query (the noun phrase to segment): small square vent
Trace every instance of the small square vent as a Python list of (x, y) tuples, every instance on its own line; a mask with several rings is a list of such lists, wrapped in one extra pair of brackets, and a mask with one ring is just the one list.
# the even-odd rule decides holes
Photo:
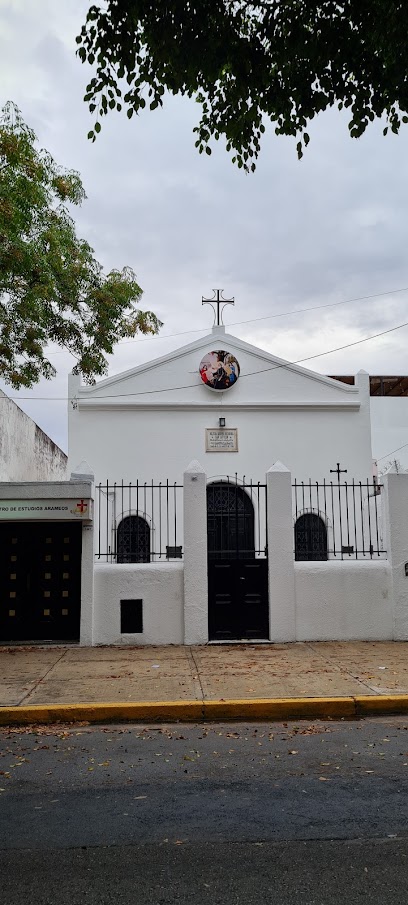
[(129, 599), (120, 601), (121, 613), (121, 634), (143, 633), (143, 599)]

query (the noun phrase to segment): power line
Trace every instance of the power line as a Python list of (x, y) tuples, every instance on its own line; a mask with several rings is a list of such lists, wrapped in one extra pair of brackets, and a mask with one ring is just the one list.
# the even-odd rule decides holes
[[(256, 371), (241, 375), (240, 379), (247, 377), (282, 368), (289, 367), (294, 364), (298, 364), (341, 351), (380, 337), (396, 331), (408, 326), (408, 321), (404, 323), (364, 338), (342, 346), (290, 362), (286, 362), (266, 368), (263, 368)], [(137, 393), (117, 394), (109, 394), (102, 396), (94, 397), (98, 399), (121, 398), (125, 398), (133, 396), (141, 396), (159, 393), (170, 392), (191, 388), (195, 388), (201, 384), (193, 384), (143, 391)], [(14, 401), (22, 400), (29, 401), (69, 401), (68, 397), (21, 397), (23, 396), (11, 397), (5, 395), (2, 399), (11, 399)]]
[[(357, 341), (332, 349), (327, 352), (318, 353), (314, 355), (292, 362), (291, 364), (296, 364), (322, 357), (323, 357), (327, 354), (331, 354), (335, 352), (341, 351), (346, 349), (382, 336), (408, 326), (408, 322), (405, 323)], [(274, 368), (261, 369), (261, 370), (244, 375), (242, 376), (253, 376), (253, 374), (262, 373), (265, 371), (276, 369)], [(285, 367), (284, 364), (275, 367)]]
[(387, 458), (397, 452), (407, 447), (408, 443), (405, 443), (405, 444), (381, 457), (380, 457), (376, 459), (377, 462)]
[[(313, 306), (306, 308), (296, 309), (286, 312), (279, 312), (274, 314), (228, 324), (227, 327), (244, 325), (272, 319), (274, 319), (320, 310), (331, 308), (351, 303), (369, 300), (408, 291), (408, 287), (402, 288), (374, 294), (322, 305)], [(173, 338), (181, 336), (207, 332), (207, 328), (201, 328), (188, 331), (177, 332), (172, 334), (160, 334), (140, 340), (125, 340), (117, 342), (117, 346), (127, 344), (136, 344), (151, 341), (158, 339)], [(62, 354), (70, 350), (57, 350), (49, 353), (49, 355)]]
[(231, 326), (261, 321), (266, 320), (271, 318), (284, 317), (295, 314), (330, 308), (355, 302), (363, 301), (381, 297), (392, 294), (408, 291), (408, 287), (392, 290), (386, 292), (373, 294), (368, 296), (358, 297), (333, 303), (329, 303), (322, 305), (299, 309), (288, 312), (282, 312), (277, 314), (239, 322), (234, 322)]

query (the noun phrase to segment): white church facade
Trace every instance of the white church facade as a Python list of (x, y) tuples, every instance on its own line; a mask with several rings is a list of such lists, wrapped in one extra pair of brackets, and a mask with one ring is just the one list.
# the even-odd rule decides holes
[[(69, 434), (68, 471), (71, 481), (42, 484), (2, 484), (0, 522), (5, 558), (1, 574), (4, 606), (0, 613), (0, 643), (27, 640), (77, 641), (83, 644), (186, 644), (312, 640), (378, 640), (408, 638), (408, 474), (388, 474), (380, 485), (372, 472), (369, 376), (359, 371), (353, 386), (281, 360), (226, 333), (218, 324), (208, 335), (165, 356), (87, 387), (73, 374), (69, 379)], [(13, 544), (31, 544), (39, 552), (30, 581), (31, 598), (24, 592), (25, 582)]]
[(357, 373), (353, 387), (281, 360), (226, 333), (224, 326), (216, 325), (210, 334), (168, 355), (85, 388), (77, 377), (70, 376), (69, 467), (72, 472), (90, 472), (94, 478), (96, 502), (93, 643), (202, 643), (217, 641), (393, 637), (394, 616), (390, 591), (391, 569), (385, 548), (384, 503), (374, 482), (371, 443), (369, 378), (365, 372)]
[[(299, 480), (328, 480), (338, 461), (355, 480), (372, 479), (369, 380), (368, 374), (361, 372), (356, 376), (355, 386), (350, 386), (281, 360), (226, 333), (224, 327), (218, 325), (210, 334), (168, 355), (87, 387), (75, 376), (69, 377), (69, 470), (74, 471), (83, 459), (90, 464), (96, 482), (123, 479), (124, 483), (164, 479), (179, 482), (188, 463), (196, 459), (203, 464), (209, 478), (237, 474), (257, 481), (263, 479), (268, 468), (277, 460), (282, 461)], [(201, 378), (200, 365), (207, 354), (219, 351), (234, 357), (238, 364), (239, 376), (230, 386), (214, 389)]]

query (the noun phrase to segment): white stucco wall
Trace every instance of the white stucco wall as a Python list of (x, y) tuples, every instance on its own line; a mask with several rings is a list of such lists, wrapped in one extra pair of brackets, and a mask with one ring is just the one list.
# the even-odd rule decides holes
[(394, 640), (408, 640), (408, 473), (396, 473), (392, 467), (384, 477), (383, 506), (385, 541), (391, 568), (392, 580), (392, 591), (394, 610)]
[[(392, 640), (394, 635), (391, 569), (387, 561), (365, 563), (359, 562), (342, 562), (294, 563), (296, 607), (296, 636), (283, 640), (314, 641), (337, 640)], [(94, 600), (93, 643), (97, 645), (168, 644), (182, 644), (184, 640), (183, 564), (151, 564), (142, 565), (96, 565), (94, 573)], [(120, 603), (122, 599), (143, 599), (143, 634), (120, 634)], [(273, 619), (270, 626), (270, 641), (282, 641), (281, 631), (277, 639)], [(204, 643), (209, 637), (200, 636), (200, 643)], [(188, 643), (199, 643), (192, 636)]]
[[(356, 386), (352, 387), (295, 366), (289, 365), (235, 338), (218, 331), (164, 358), (100, 382), (94, 387), (82, 387), (78, 378), (70, 376), (69, 396), (76, 401), (69, 406), (69, 471), (75, 470), (81, 460), (86, 460), (95, 474), (96, 483), (107, 480), (142, 481), (169, 479), (181, 483), (183, 472), (191, 460), (199, 460), (209, 478), (237, 474), (264, 482), (266, 470), (277, 460), (284, 462), (296, 479), (331, 480), (330, 470), (338, 461), (352, 479), (364, 480), (372, 476), (369, 384), (368, 375), (361, 373), (356, 376)], [(226, 348), (239, 358), (241, 377), (228, 391), (216, 392), (203, 385), (198, 372), (200, 360), (212, 348)], [(238, 429), (238, 452), (205, 452), (205, 429), (217, 427), (220, 416), (226, 418), (226, 427)]]
[(44, 481), (63, 480), (67, 474), (67, 456), (38, 426), (31, 418), (27, 415), (10, 399), (0, 390), (0, 481)]
[[(70, 436), (70, 471), (83, 459), (93, 468), (96, 483), (123, 479), (124, 483), (167, 479), (181, 483), (183, 472), (191, 460), (198, 459), (205, 469), (209, 480), (222, 475), (238, 475), (262, 482), (270, 463), (279, 460), (286, 462), (296, 480), (331, 480), (330, 468), (335, 468), (337, 461), (347, 468), (351, 478), (363, 481), (370, 477), (371, 455), (368, 429), (366, 438), (357, 423), (356, 413), (298, 412), (230, 412), (224, 408), (227, 426), (238, 428), (239, 453), (205, 453), (205, 428), (218, 426), (219, 411), (123, 412), (80, 412)], [(360, 434), (360, 446), (354, 439), (355, 433)], [(352, 449), (355, 441), (359, 450)]]
[[(93, 643), (97, 645), (112, 644), (182, 644), (184, 640), (184, 620), (183, 563), (150, 563), (131, 565), (95, 565), (94, 574), (94, 600)], [(121, 599), (143, 599), (143, 633), (120, 635), (120, 603)]]
[[(296, 640), (303, 641), (347, 640), (393, 640), (394, 634), (391, 566), (388, 561), (374, 561), (367, 562), (358, 561), (348, 562), (295, 562), (296, 624)], [(271, 626), (271, 636), (273, 639), (273, 626)]]

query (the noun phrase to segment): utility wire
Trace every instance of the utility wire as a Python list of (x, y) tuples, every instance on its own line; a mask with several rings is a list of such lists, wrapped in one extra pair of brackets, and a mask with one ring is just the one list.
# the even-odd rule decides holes
[[(404, 323), (348, 344), (310, 356), (290, 362), (286, 362), (245, 374), (240, 375), (240, 379), (266, 372), (292, 366), (290, 365), (298, 364), (353, 347), (396, 331), (408, 326), (408, 321)], [(174, 391), (191, 388), (196, 388), (202, 384), (193, 384), (177, 386), (125, 394), (110, 394), (94, 397), (98, 399), (121, 398), (125, 398), (133, 396), (141, 396)], [(15, 401), (21, 400), (42, 401), (69, 401), (68, 397), (22, 397), (24, 396), (10, 397), (6, 395), (0, 399), (11, 399)]]
[(378, 457), (376, 460), (377, 462), (387, 458), (397, 452), (407, 447), (408, 443), (405, 443), (405, 444), (381, 457)]
[[(234, 326), (245, 325), (262, 321), (279, 318), (320, 310), (336, 307), (342, 305), (379, 298), (384, 296), (408, 291), (408, 287), (392, 290), (384, 292), (321, 305), (298, 309), (286, 312), (280, 312), (270, 315), (237, 322), (233, 322), (225, 326), (228, 328)], [(188, 331), (177, 332), (172, 334), (160, 334), (139, 340), (123, 340), (118, 342), (116, 346), (127, 344), (136, 344), (151, 341), (158, 339), (171, 338), (181, 336), (207, 332), (207, 328), (201, 328)], [(60, 354), (70, 350), (58, 350), (48, 353), (49, 355)]]

